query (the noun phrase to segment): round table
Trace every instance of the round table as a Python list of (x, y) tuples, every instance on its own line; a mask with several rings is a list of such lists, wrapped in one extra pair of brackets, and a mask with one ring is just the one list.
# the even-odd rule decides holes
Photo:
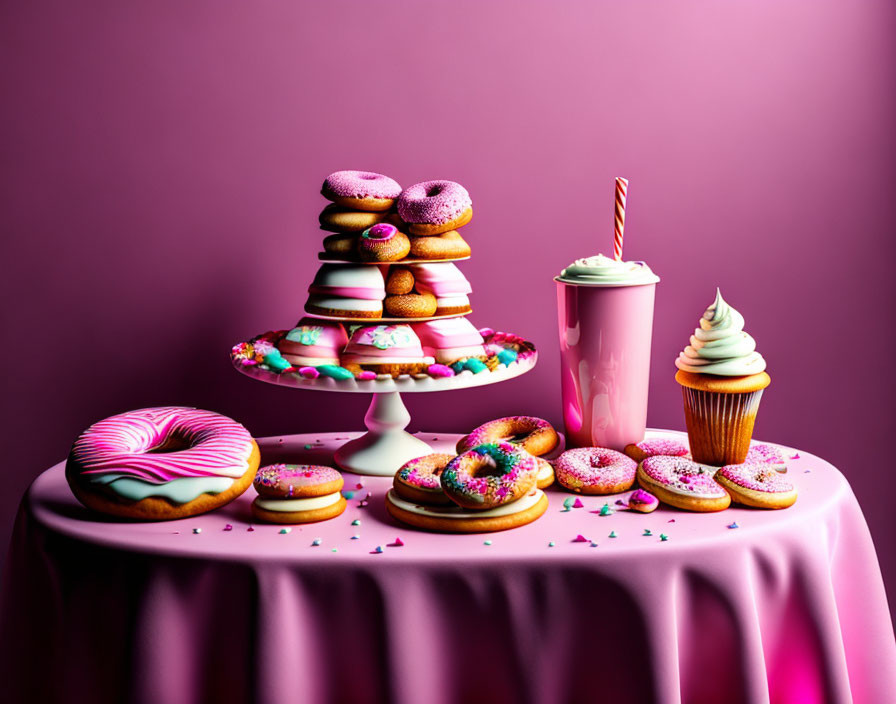
[[(290, 529), (251, 523), (251, 491), (215, 513), (180, 521), (138, 524), (102, 520), (79, 505), (66, 487), (62, 463), (39, 475), (23, 501), (11, 546), (0, 614), (4, 702), (262, 702), (593, 702), (896, 702), (896, 645), (875, 552), (862, 513), (846, 480), (831, 464), (802, 451), (782, 447), (800, 496), (794, 508), (773, 512), (736, 508), (714, 514), (694, 514), (663, 507), (648, 516), (623, 510), (600, 516), (603, 504), (618, 509), (614, 497), (581, 497), (583, 508), (563, 508), (568, 495), (555, 486), (547, 490), (551, 506), (539, 521), (512, 531), (483, 535), (428, 534), (397, 524), (385, 511), (383, 498), (391, 479), (345, 474), (349, 508), (335, 520)], [(351, 432), (260, 439), (264, 461), (327, 462)], [(459, 436), (421, 433), (420, 437), (439, 450), (449, 451)]]

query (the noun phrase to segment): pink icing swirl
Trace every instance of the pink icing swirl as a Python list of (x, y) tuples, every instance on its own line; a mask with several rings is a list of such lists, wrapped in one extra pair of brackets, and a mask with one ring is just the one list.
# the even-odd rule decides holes
[(373, 172), (350, 170), (344, 170), (331, 173), (323, 182), (322, 193), (326, 197), (328, 193), (343, 198), (357, 198), (394, 199), (398, 197), (401, 192), (401, 187), (396, 181), (384, 175)]
[(249, 459), (254, 449), (254, 443), (248, 431), (234, 420), (210, 411), (181, 407), (161, 407), (137, 410), (109, 417), (90, 426), (75, 442), (70, 454), (70, 460), (82, 475), (101, 475), (115, 474), (158, 484), (181, 478), (222, 476), (235, 478), (243, 475), (249, 468)]
[(398, 214), (405, 223), (443, 224), (456, 219), (473, 205), (467, 189), (457, 183), (445, 180), (435, 180), (416, 184), (402, 191), (397, 202)]
[(722, 498), (728, 494), (714, 479), (711, 472), (702, 465), (683, 457), (653, 456), (645, 459), (640, 465), (643, 472), (651, 479), (666, 488), (684, 494), (695, 495), (708, 498)]

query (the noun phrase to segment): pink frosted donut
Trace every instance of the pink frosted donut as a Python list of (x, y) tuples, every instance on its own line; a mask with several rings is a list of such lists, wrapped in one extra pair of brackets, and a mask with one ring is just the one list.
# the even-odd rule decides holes
[(641, 487), (656, 495), (659, 500), (672, 506), (686, 510), (705, 512), (724, 510), (730, 505), (730, 495), (714, 479), (710, 469), (685, 457), (653, 456), (642, 461), (638, 467), (637, 478)]
[(462, 453), (480, 444), (495, 442), (508, 442), (518, 446), (532, 455), (541, 456), (550, 453), (559, 444), (559, 437), (551, 424), (541, 418), (526, 416), (514, 416), (496, 419), (481, 425), (459, 440), (456, 447), (457, 452)]
[(395, 226), (388, 223), (379, 223), (364, 231), (358, 241), (358, 252), (362, 261), (377, 261), (388, 262), (401, 260), (407, 256), (410, 251), (410, 239), (398, 230)]
[(192, 516), (225, 504), (240, 494), (250, 485), (259, 461), (258, 449), (250, 434), (243, 426), (229, 418), (210, 411), (180, 407), (161, 407), (136, 410), (107, 418), (92, 425), (75, 440), (66, 465), (66, 477), (76, 497), (88, 508), (113, 515), (144, 520), (162, 520)]
[(779, 472), (787, 472), (787, 466), (783, 455), (779, 449), (775, 446), (767, 444), (757, 444), (750, 447), (746, 457), (744, 463), (753, 463), (762, 465), (766, 465)]
[(453, 458), (441, 473), (441, 487), (449, 498), (463, 508), (486, 509), (515, 501), (526, 495), (536, 485), (537, 467), (534, 456), (509, 443), (499, 442), (479, 445)]
[(684, 443), (677, 440), (666, 438), (657, 438), (640, 441), (642, 442), (627, 445), (624, 449), (625, 454), (635, 461), (639, 463), (648, 457), (655, 456), (687, 456), (689, 452), (688, 446)]
[(793, 505), (797, 498), (797, 492), (793, 484), (788, 481), (778, 472), (767, 464), (744, 463), (744, 464), (723, 466), (716, 472), (715, 480), (730, 493), (732, 500), (736, 503), (757, 508), (772, 509), (782, 509)]
[(333, 172), (324, 181), (321, 192), (325, 198), (345, 207), (374, 212), (387, 210), (392, 207), (401, 192), (401, 187), (396, 181), (384, 175), (373, 172), (349, 170)]
[(276, 498), (310, 497), (331, 494), (342, 489), (344, 481), (340, 473), (332, 467), (315, 465), (275, 464), (259, 468), (252, 483), (260, 496)]
[(403, 465), (396, 474), (393, 483), (394, 490), (400, 497), (410, 501), (425, 504), (443, 505), (452, 503), (441, 487), (440, 477), (445, 467), (456, 456), (446, 453), (434, 453), (413, 459)]
[(568, 450), (562, 453), (554, 464), (557, 481), (568, 490), (585, 494), (611, 494), (629, 490), (634, 483), (637, 464), (624, 454), (610, 449), (595, 447), (585, 447)]
[(468, 223), (472, 217), (472, 202), (469, 194), (465, 188), (457, 183), (445, 180), (436, 180), (416, 184), (402, 191), (397, 202), (398, 213), (402, 220), (409, 225), (410, 234), (420, 236), (434, 235), (454, 230)]

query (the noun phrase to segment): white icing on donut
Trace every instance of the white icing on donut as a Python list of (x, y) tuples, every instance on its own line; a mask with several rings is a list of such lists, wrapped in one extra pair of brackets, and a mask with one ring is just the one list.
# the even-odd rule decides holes
[(541, 490), (535, 489), (519, 500), (490, 509), (482, 510), (463, 509), (458, 506), (426, 506), (406, 501), (400, 497), (391, 489), (387, 494), (387, 498), (393, 505), (402, 510), (411, 513), (438, 518), (445, 518), (463, 520), (486, 518), (494, 518), (513, 515), (526, 511), (536, 505), (544, 494)]
[(340, 491), (330, 494), (316, 497), (312, 497), (288, 499), (274, 499), (258, 497), (255, 502), (258, 507), (271, 512), (294, 512), (314, 510), (329, 507), (339, 502), (341, 495)]
[(90, 482), (106, 486), (117, 494), (129, 500), (139, 501), (149, 497), (164, 498), (176, 504), (184, 504), (194, 500), (203, 494), (218, 494), (229, 490), (236, 480), (225, 477), (191, 477), (172, 480), (162, 484), (156, 484), (136, 479), (120, 474), (107, 474), (93, 477)]

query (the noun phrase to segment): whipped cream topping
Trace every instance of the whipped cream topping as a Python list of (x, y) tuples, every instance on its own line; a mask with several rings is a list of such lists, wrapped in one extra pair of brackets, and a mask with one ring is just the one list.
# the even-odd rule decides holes
[(621, 262), (601, 254), (577, 260), (561, 271), (560, 276), (556, 278), (561, 282), (585, 285), (637, 285), (655, 283), (660, 280), (645, 262), (637, 261)]
[(690, 343), (679, 355), (675, 362), (678, 369), (688, 372), (710, 374), (722, 376), (743, 376), (760, 373), (766, 369), (766, 361), (756, 350), (756, 342), (744, 329), (744, 317), (724, 301), (718, 288), (715, 300), (705, 311), (699, 322), (700, 326), (690, 338)]

